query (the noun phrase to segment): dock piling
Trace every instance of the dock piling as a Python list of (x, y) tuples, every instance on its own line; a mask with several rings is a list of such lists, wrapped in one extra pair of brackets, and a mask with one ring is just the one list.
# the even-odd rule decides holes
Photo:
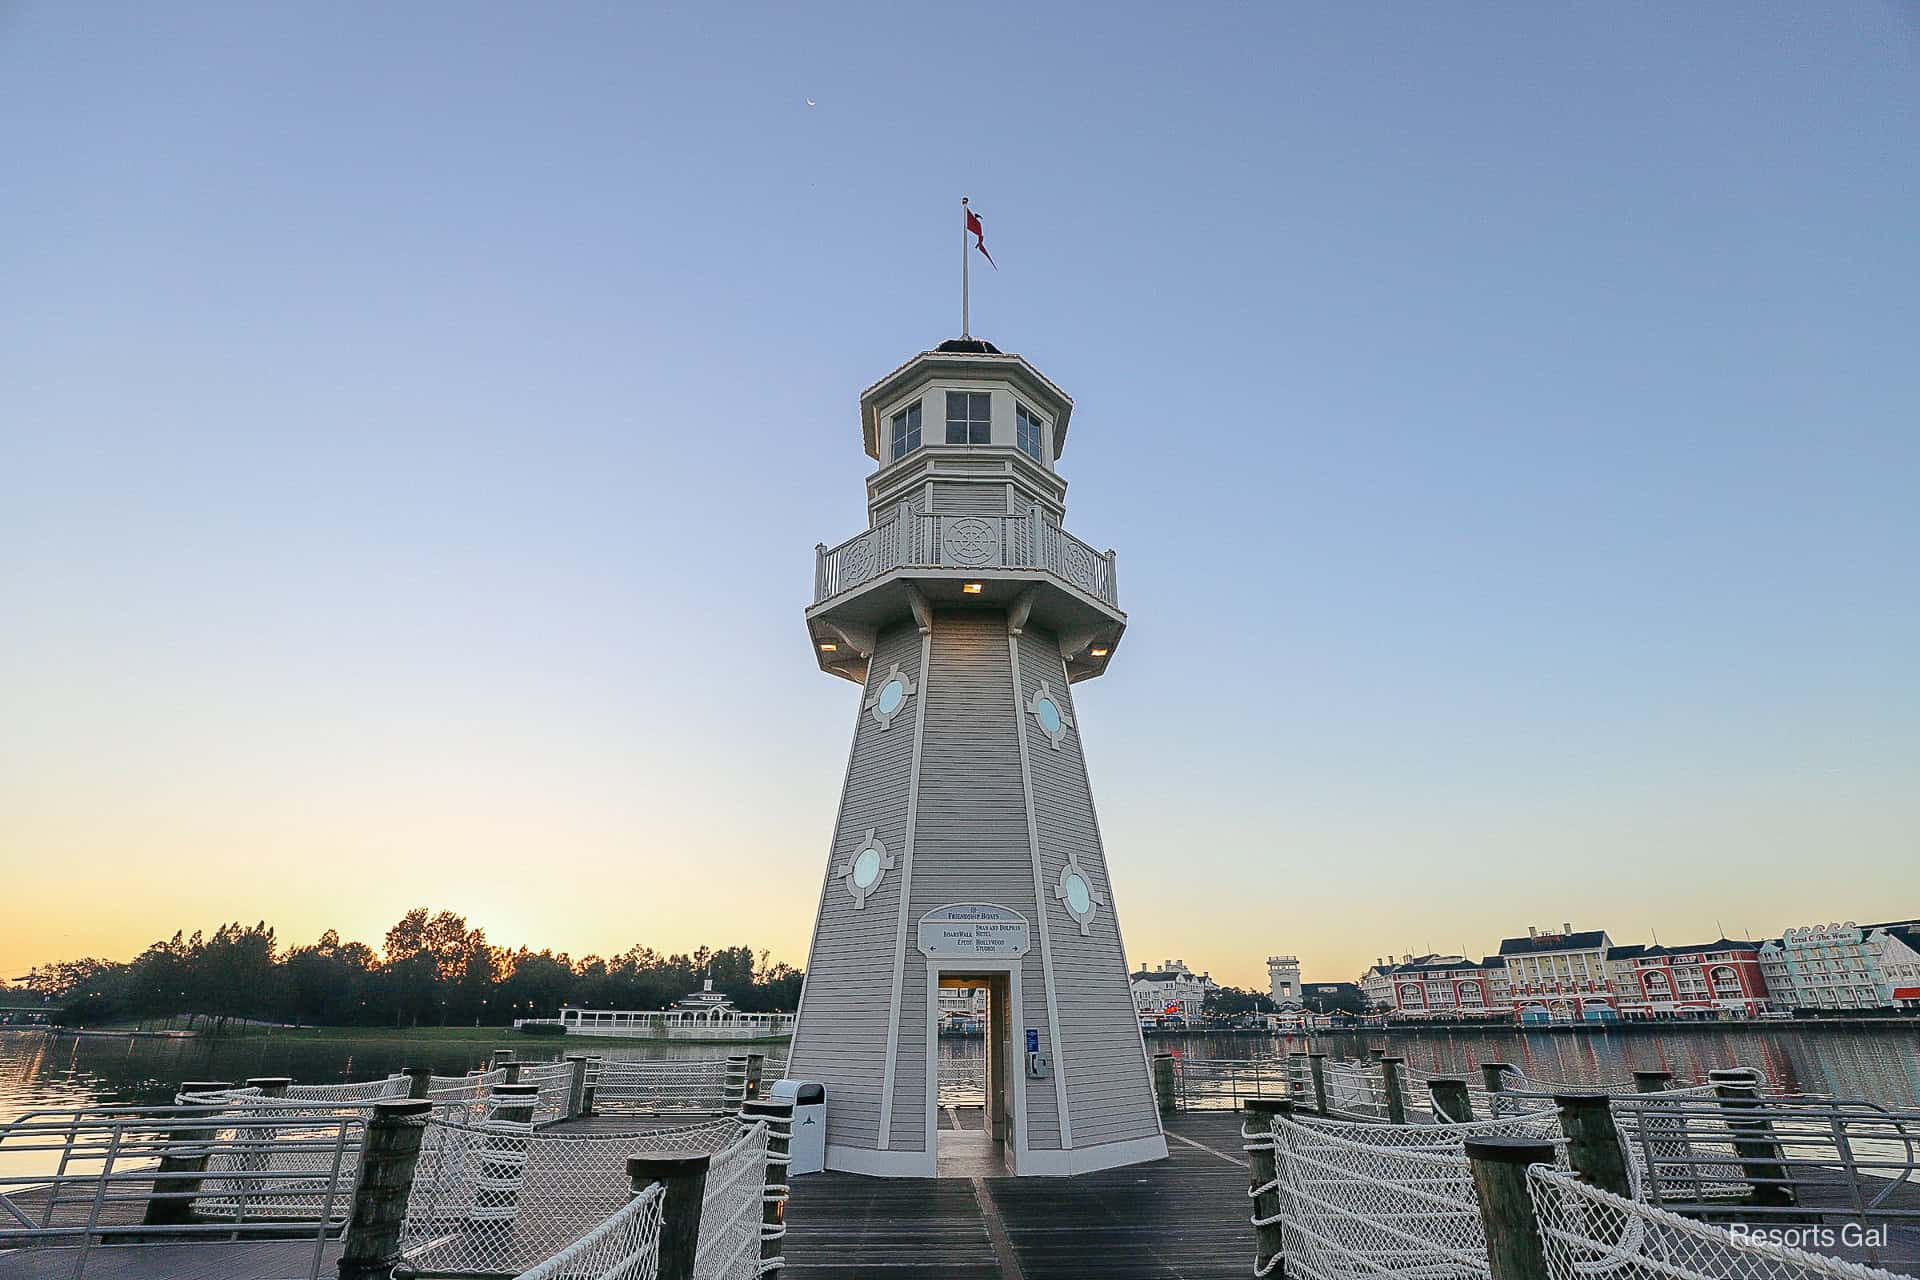
[(1527, 1167), (1535, 1163), (1553, 1164), (1555, 1155), (1552, 1143), (1518, 1138), (1467, 1139), (1465, 1146), (1488, 1252), (1492, 1280), (1548, 1280), (1549, 1274), (1527, 1179)]
[(664, 1187), (663, 1217), (659, 1249), (658, 1280), (693, 1280), (704, 1191), (711, 1156), (704, 1155), (689, 1157), (630, 1157), (626, 1166), (635, 1195), (657, 1183)]
[[(155, 1169), (152, 1196), (148, 1201), (142, 1218), (145, 1225), (177, 1225), (194, 1221), (193, 1198), (200, 1189), (209, 1154), (207, 1145), (213, 1140), (213, 1128), (175, 1130)], [(193, 1081), (181, 1083), (179, 1095), (217, 1092), (231, 1088), (230, 1082)], [(220, 1108), (208, 1106), (185, 1115), (213, 1115)]]
[(1252, 1221), (1256, 1237), (1255, 1276), (1284, 1275), (1284, 1246), (1278, 1186), (1278, 1154), (1275, 1140), (1271, 1139), (1275, 1117), (1290, 1117), (1295, 1107), (1290, 1099), (1252, 1098), (1242, 1102), (1248, 1135), (1268, 1134), (1270, 1139), (1263, 1144), (1251, 1135), (1246, 1142), (1249, 1159), (1249, 1192), (1253, 1207)]
[(1750, 1188), (1751, 1202), (1758, 1206), (1792, 1206), (1796, 1200), (1771, 1119), (1750, 1114), (1763, 1106), (1758, 1087), (1759, 1073), (1751, 1067), (1709, 1071), (1708, 1075), (1732, 1138), (1734, 1150)]
[(1172, 1116), (1176, 1110), (1176, 1084), (1174, 1055), (1169, 1052), (1161, 1052), (1154, 1055), (1152, 1065), (1152, 1073), (1159, 1114), (1163, 1117)]
[(1384, 1055), (1378, 1059), (1383, 1073), (1388, 1124), (1403, 1125), (1407, 1123), (1404, 1077), (1404, 1059), (1398, 1056)]
[(1314, 1097), (1315, 1112), (1322, 1117), (1329, 1116), (1325, 1063), (1327, 1055), (1323, 1052), (1310, 1052), (1308, 1056)]
[(781, 1256), (785, 1206), (789, 1180), (789, 1165), (786, 1158), (790, 1154), (794, 1104), (790, 1101), (749, 1099), (742, 1107), (740, 1117), (745, 1120), (764, 1119), (768, 1125), (768, 1162), (766, 1167), (761, 1250), (763, 1271), (772, 1270), (764, 1265)]
[(1462, 1078), (1434, 1077), (1427, 1080), (1436, 1113), (1441, 1121), (1451, 1123), (1467, 1123), (1473, 1120), (1471, 1101), (1466, 1080)]
[(350, 1214), (338, 1263), (339, 1280), (388, 1280), (399, 1259), (402, 1231), (419, 1152), (433, 1104), (425, 1099), (376, 1101), (367, 1127)]
[(409, 1078), (409, 1088), (407, 1096), (410, 1099), (423, 1099), (429, 1096), (433, 1072), (431, 1067), (407, 1066), (401, 1072)]
[(1582, 1180), (1612, 1194), (1631, 1199), (1632, 1193), (1626, 1162), (1626, 1154), (1611, 1110), (1609, 1096), (1601, 1093), (1567, 1093), (1554, 1095), (1561, 1127), (1568, 1140), (1569, 1163)]
[(1505, 1091), (1504, 1077), (1506, 1072), (1512, 1070), (1510, 1064), (1494, 1061), (1480, 1063), (1484, 1090), (1491, 1095)]
[(1648, 1069), (1650, 1070), (1634, 1070), (1632, 1073), (1637, 1093), (1665, 1093), (1671, 1088), (1673, 1077), (1669, 1071)]
[(566, 1115), (567, 1120), (579, 1119), (586, 1115), (586, 1085), (587, 1059), (585, 1055), (568, 1055), (567, 1060), (570, 1065), (571, 1073)]

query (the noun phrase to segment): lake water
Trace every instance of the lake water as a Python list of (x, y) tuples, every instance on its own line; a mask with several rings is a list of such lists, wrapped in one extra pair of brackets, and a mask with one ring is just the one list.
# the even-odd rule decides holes
[[(180, 1040), (53, 1037), (45, 1032), (0, 1030), (0, 1123), (37, 1108), (169, 1101), (181, 1080), (242, 1080), (254, 1076), (286, 1076), (312, 1083), (377, 1078), (411, 1065), (430, 1066), (440, 1074), (457, 1074), (480, 1064), (493, 1046), (512, 1047), (522, 1059), (546, 1059), (581, 1051), (635, 1056), (713, 1058), (729, 1051), (720, 1044), (653, 1045), (606, 1039), (538, 1040), (504, 1031), (494, 1040), (453, 1042), (344, 1035), (322, 1039), (265, 1034)], [(1773, 1089), (1864, 1099), (1897, 1110), (1920, 1110), (1920, 1029), (1875, 1031), (1707, 1027), (1650, 1033), (1460, 1032), (1436, 1035), (1335, 1035), (1319, 1038), (1312, 1047), (1339, 1057), (1363, 1057), (1369, 1044), (1383, 1045), (1423, 1072), (1469, 1074), (1483, 1061), (1508, 1061), (1539, 1082), (1578, 1085), (1627, 1082), (1633, 1069), (1663, 1069), (1682, 1079), (1700, 1079), (1709, 1069), (1739, 1065), (1757, 1068)], [(1305, 1041), (1267, 1037), (1154, 1037), (1148, 1047), (1200, 1059), (1265, 1057), (1309, 1047)], [(942, 1040), (942, 1057), (970, 1058), (983, 1052), (982, 1040)], [(783, 1057), (783, 1045), (764, 1048)]]

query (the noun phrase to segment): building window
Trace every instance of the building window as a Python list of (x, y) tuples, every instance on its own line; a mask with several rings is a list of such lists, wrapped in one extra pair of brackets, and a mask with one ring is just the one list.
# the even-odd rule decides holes
[(904, 410), (891, 417), (891, 458), (897, 460), (921, 446), (922, 411), (920, 402), (916, 402)]
[(946, 444), (983, 445), (990, 443), (990, 393), (947, 391), (946, 396), (947, 407)]
[(869, 827), (849, 858), (837, 871), (837, 875), (846, 882), (847, 890), (853, 898), (855, 909), (863, 909), (868, 898), (879, 884), (885, 872), (894, 866), (895, 860), (884, 844), (876, 838), (874, 829)]
[(1040, 419), (1024, 405), (1016, 403), (1016, 446), (1036, 461), (1044, 462), (1042, 440), (1042, 424)]

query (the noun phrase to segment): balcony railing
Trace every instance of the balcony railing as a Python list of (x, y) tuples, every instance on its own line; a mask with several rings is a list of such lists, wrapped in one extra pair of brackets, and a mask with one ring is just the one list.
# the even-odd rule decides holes
[(992, 569), (1005, 568), (1043, 570), (1117, 609), (1117, 583), (1114, 553), (1098, 551), (1045, 519), (1039, 507), (1023, 516), (937, 515), (897, 509), (880, 524), (835, 547), (817, 550), (815, 604), (900, 568)]

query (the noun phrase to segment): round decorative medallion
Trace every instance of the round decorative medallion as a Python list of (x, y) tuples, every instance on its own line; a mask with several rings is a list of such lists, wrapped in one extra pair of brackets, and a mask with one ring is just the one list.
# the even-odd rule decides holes
[(873, 575), (877, 562), (874, 539), (870, 536), (861, 539), (842, 553), (840, 569), (840, 589), (857, 585)]
[(856, 888), (864, 890), (869, 889), (877, 882), (881, 874), (881, 851), (875, 847), (869, 847), (860, 851), (854, 861), (851, 876), (852, 883)]
[(1070, 542), (1067, 546), (1064, 561), (1065, 576), (1071, 581), (1080, 586), (1091, 589), (1093, 582), (1092, 557), (1086, 548)]
[(876, 701), (876, 709), (885, 715), (892, 715), (898, 708), (905, 696), (905, 683), (900, 677), (894, 677), (883, 686)]
[(943, 542), (943, 549), (948, 559), (957, 564), (969, 566), (985, 565), (999, 559), (998, 531), (994, 523), (979, 517), (964, 517), (946, 521)]

